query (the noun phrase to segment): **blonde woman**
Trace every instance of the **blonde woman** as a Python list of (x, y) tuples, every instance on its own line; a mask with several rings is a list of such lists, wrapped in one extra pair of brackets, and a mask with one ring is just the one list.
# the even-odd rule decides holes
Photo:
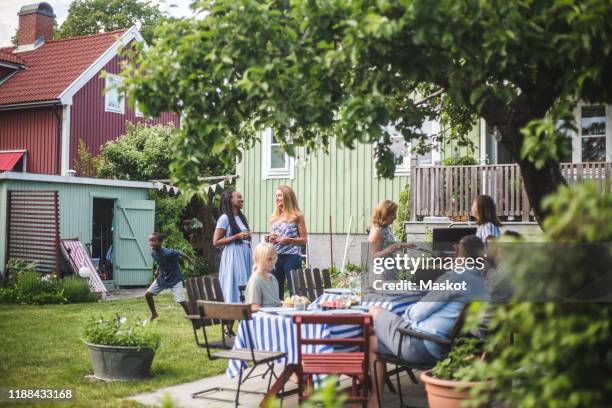
[(270, 215), (271, 232), (268, 239), (274, 246), (278, 254), (278, 256), (273, 273), (277, 280), (279, 285), (279, 298), (284, 298), (284, 288), (285, 280), (289, 281), (290, 288), (290, 271), (301, 268), (302, 256), (302, 249), (307, 243), (307, 234), (304, 217), (299, 208), (295, 194), (292, 188), (288, 186), (280, 185), (275, 192), (275, 211)]
[(375, 207), (370, 225), (370, 229), (368, 237), (370, 259), (381, 258), (385, 258), (393, 255), (393, 253), (405, 248), (413, 248), (415, 244), (407, 243), (398, 243), (392, 231), (391, 226), (397, 217), (397, 213), (398, 205), (390, 200), (384, 200)]
[(262, 307), (271, 307), (280, 306), (281, 302), (278, 295), (279, 291), (279, 286), (275, 277), (270, 273), (274, 268), (277, 258), (277, 253), (272, 244), (264, 242), (258, 244), (253, 253), (254, 261), (253, 271), (246, 286), (245, 295), (246, 302), (250, 304), (253, 311), (257, 311)]

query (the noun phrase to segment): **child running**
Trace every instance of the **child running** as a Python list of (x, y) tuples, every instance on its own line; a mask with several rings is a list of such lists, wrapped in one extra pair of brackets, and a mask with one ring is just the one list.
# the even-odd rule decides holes
[(145, 297), (151, 312), (151, 322), (158, 317), (154, 302), (154, 296), (166, 289), (170, 289), (174, 297), (175, 302), (181, 304), (186, 314), (190, 314), (185, 299), (183, 287), (183, 277), (180, 269), (179, 262), (180, 257), (187, 259), (190, 263), (195, 263), (194, 259), (180, 251), (168, 248), (162, 247), (164, 237), (162, 233), (154, 232), (149, 237), (149, 244), (152, 250), (151, 256), (158, 265), (155, 275), (156, 278), (147, 290)]
[(254, 262), (253, 271), (247, 283), (245, 291), (245, 302), (251, 304), (252, 310), (256, 311), (263, 307), (271, 307), (280, 306), (281, 302), (278, 296), (279, 292), (279, 284), (275, 277), (270, 273), (273, 269), (277, 259), (277, 253), (273, 245), (269, 243), (263, 242), (258, 244), (254, 251)]
[(501, 233), (500, 231), (501, 223), (496, 214), (496, 207), (492, 198), (487, 195), (478, 195), (473, 201), (471, 209), (471, 215), (476, 219), (477, 229), (476, 235), (485, 245), (489, 239), (498, 239)]

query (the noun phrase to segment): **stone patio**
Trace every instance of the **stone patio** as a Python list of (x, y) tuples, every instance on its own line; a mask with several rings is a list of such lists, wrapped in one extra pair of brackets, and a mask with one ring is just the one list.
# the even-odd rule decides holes
[[(127, 398), (149, 406), (161, 406), (164, 399), (171, 399), (175, 408), (206, 407), (224, 408), (234, 407), (233, 402), (224, 402), (201, 398), (192, 398), (192, 394), (202, 390), (215, 387), (236, 388), (236, 381), (229, 378), (223, 374), (218, 376), (206, 378), (192, 382), (164, 388), (151, 393), (138, 394)], [(426, 396), (423, 385), (414, 385), (404, 372), (401, 379), (405, 406), (417, 408), (427, 408)], [(242, 390), (261, 391), (267, 388), (267, 379), (256, 377), (248, 380), (243, 384)], [(241, 391), (240, 400), (240, 405), (246, 407), (257, 407), (263, 396), (258, 394), (251, 394)], [(400, 407), (398, 395), (390, 392), (385, 388), (383, 407), (388, 408)], [(235, 392), (224, 391), (222, 392), (211, 392), (208, 396), (233, 400)], [(283, 407), (298, 407), (297, 394), (284, 398)], [(349, 386), (349, 381), (346, 379), (341, 381), (342, 385)], [(291, 382), (287, 389), (295, 389), (296, 385)], [(264, 372), (260, 369), (260, 375)]]

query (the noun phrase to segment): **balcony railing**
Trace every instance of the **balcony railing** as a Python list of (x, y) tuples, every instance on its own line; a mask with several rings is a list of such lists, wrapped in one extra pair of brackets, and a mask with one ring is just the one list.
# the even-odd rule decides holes
[[(465, 217), (469, 215), (473, 198), (480, 194), (488, 194), (496, 201), (497, 215), (513, 218), (519, 218), (523, 221), (529, 221), (533, 214), (523, 187), (523, 182), (518, 164), (504, 164), (500, 165), (446, 166), (412, 167), (410, 195), (411, 211), (411, 220), (416, 221), (418, 217), (429, 216)], [(570, 184), (591, 180), (596, 181), (602, 191), (612, 191), (612, 162), (594, 162), (592, 163), (566, 163), (561, 165), (563, 175)]]

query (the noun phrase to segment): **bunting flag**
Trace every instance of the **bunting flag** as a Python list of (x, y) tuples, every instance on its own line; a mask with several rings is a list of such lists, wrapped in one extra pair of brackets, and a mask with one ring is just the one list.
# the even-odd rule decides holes
[[(239, 177), (235, 175), (231, 175), (227, 176), (216, 177), (212, 179), (223, 179), (220, 181), (215, 183), (208, 186), (204, 187), (203, 192), (207, 194), (214, 194), (223, 191), (226, 186), (234, 183), (234, 181)], [(166, 183), (166, 180), (154, 180), (152, 182), (155, 188), (158, 190), (171, 195), (176, 195), (180, 194), (180, 189), (177, 187)]]

